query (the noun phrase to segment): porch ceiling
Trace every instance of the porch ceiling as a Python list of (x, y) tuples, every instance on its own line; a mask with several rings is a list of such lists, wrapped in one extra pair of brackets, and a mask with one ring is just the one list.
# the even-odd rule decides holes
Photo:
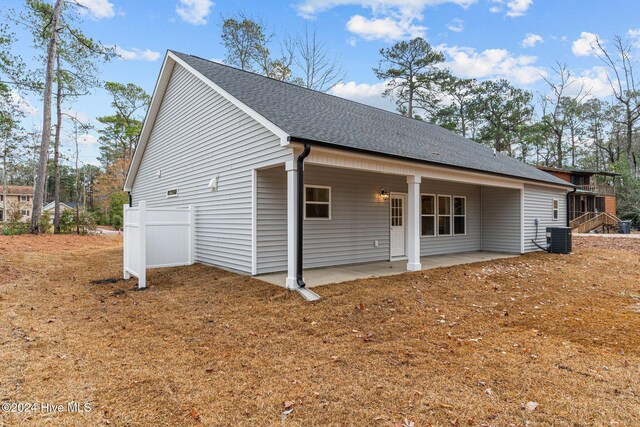
[[(312, 287), (361, 279), (395, 275), (406, 273), (407, 260), (383, 261), (360, 264), (312, 269), (305, 269), (304, 274), (305, 282), (308, 287)], [(461, 253), (421, 257), (422, 270), (486, 261), (514, 257), (519, 255), (490, 252), (467, 252)], [(275, 285), (284, 286), (286, 278), (286, 272), (255, 276), (256, 278)]]

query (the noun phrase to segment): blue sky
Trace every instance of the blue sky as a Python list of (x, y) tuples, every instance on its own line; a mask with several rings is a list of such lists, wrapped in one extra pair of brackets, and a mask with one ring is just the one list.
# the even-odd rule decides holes
[[(79, 0), (89, 8), (84, 12), (82, 25), (86, 34), (108, 45), (117, 45), (122, 58), (103, 65), (101, 79), (105, 81), (133, 82), (151, 93), (166, 49), (172, 49), (216, 60), (224, 59), (224, 50), (220, 43), (220, 25), (222, 18), (240, 12), (265, 20), (276, 37), (273, 49), (277, 51), (279, 42), (283, 37), (300, 35), (306, 26), (315, 27), (330, 53), (341, 61), (345, 77), (343, 82), (332, 90), (334, 94), (388, 109), (394, 110), (393, 102), (380, 98), (385, 84), (377, 80), (372, 71), (379, 59), (378, 50), (400, 40), (420, 35), (445, 53), (449, 67), (459, 76), (482, 79), (507, 78), (517, 86), (536, 91), (546, 90), (542, 75), (551, 76), (556, 61), (567, 63), (576, 79), (575, 89), (583, 84), (594, 96), (607, 97), (610, 91), (601, 61), (593, 55), (590, 47), (596, 34), (606, 42), (614, 34), (624, 35), (640, 47), (640, 3), (636, 0), (617, 0), (613, 8), (612, 2), (577, 0), (281, 0), (273, 1), (177, 0)], [(108, 96), (100, 89), (66, 107), (89, 120), (110, 113)], [(27, 95), (22, 107), (29, 113), (25, 121), (26, 127), (39, 126), (41, 102), (37, 97)], [(38, 66), (33, 59), (35, 53), (30, 46), (31, 36), (16, 28), (19, 40), (15, 50), (32, 66)], [(94, 133), (85, 137), (81, 148), (83, 161), (95, 163), (98, 150)], [(5, 0), (6, 9), (21, 10), (23, 1)], [(65, 141), (65, 151), (71, 151), (70, 141)]]

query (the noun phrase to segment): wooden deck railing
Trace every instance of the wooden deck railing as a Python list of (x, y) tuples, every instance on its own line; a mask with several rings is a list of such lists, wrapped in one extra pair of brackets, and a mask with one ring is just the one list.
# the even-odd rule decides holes
[(604, 231), (618, 230), (620, 219), (609, 213), (604, 212), (596, 213), (591, 212), (583, 215), (570, 222), (570, 226), (575, 233), (586, 233), (599, 228), (602, 227)]
[(603, 184), (600, 183), (598, 184), (575, 185), (578, 190), (591, 192), (603, 196), (615, 196), (615, 188), (613, 185)]
[(597, 214), (596, 212), (587, 212), (577, 217), (569, 222), (569, 226), (573, 229), (574, 229), (585, 222), (590, 220), (594, 218)]

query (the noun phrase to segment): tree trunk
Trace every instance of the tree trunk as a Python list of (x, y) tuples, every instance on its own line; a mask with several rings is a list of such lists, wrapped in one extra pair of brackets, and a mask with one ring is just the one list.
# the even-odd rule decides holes
[(42, 214), (44, 186), (45, 182), (49, 148), (51, 136), (51, 105), (52, 89), (54, 73), (54, 64), (56, 56), (59, 26), (59, 19), (64, 0), (56, 0), (53, 12), (51, 25), (52, 29), (47, 51), (47, 58), (46, 73), (43, 100), (43, 116), (42, 135), (40, 144), (39, 155), (38, 168), (34, 191), (30, 232), (37, 235), (40, 231), (40, 219)]
[(53, 221), (54, 227), (54, 234), (60, 234), (60, 158), (60, 143), (62, 120), (62, 112), (61, 108), (62, 96), (62, 86), (60, 64), (60, 59), (59, 54), (56, 55), (57, 65), (57, 72), (56, 70), (57, 80), (56, 107), (56, 127), (54, 139), (54, 217)]
[(571, 129), (571, 134), (572, 154), (572, 167), (575, 167), (576, 165), (576, 152), (575, 135), (575, 131), (573, 127)]
[(408, 117), (413, 118), (413, 87), (412, 82), (410, 82), (409, 87), (409, 95), (408, 93), (409, 98), (408, 100), (407, 115)]
[(3, 151), (3, 181), (2, 204), (2, 213), (3, 231), (7, 230), (6, 229), (7, 221), (7, 199), (8, 191), (7, 168), (8, 144), (8, 140), (5, 139), (5, 145)]
[(635, 157), (633, 151), (633, 119), (631, 116), (630, 106), (627, 104), (626, 136), (626, 141), (625, 150), (629, 167), (630, 172), (634, 177), (636, 174), (636, 164)]
[(77, 117), (74, 123), (75, 149), (75, 189), (76, 195), (75, 199), (76, 204), (75, 211), (76, 233), (80, 235), (79, 222), (79, 205), (80, 199), (79, 176), (79, 170), (78, 166), (79, 162), (79, 153), (78, 132), (78, 128)]
[(562, 138), (562, 134), (558, 134), (560, 135), (557, 135), (556, 145), (557, 155), (557, 167), (561, 169), (563, 167), (563, 163), (564, 159), (563, 159)]

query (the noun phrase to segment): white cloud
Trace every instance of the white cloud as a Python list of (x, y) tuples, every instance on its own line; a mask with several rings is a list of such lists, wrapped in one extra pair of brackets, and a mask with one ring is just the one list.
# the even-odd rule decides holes
[(77, 0), (79, 4), (85, 7), (80, 9), (80, 13), (89, 13), (94, 19), (98, 20), (102, 19), (111, 18), (115, 15), (114, 5), (107, 0)]
[(420, 14), (424, 8), (431, 6), (436, 6), (444, 4), (454, 4), (465, 8), (478, 2), (478, 0), (304, 0), (294, 6), (300, 15), (306, 18), (313, 18), (318, 14), (340, 6), (358, 6), (370, 9), (376, 13), (380, 13), (391, 10), (401, 11), (406, 15), (413, 15)]
[(603, 66), (596, 66), (582, 72), (579, 76), (575, 77), (573, 81), (566, 91), (568, 96), (576, 96), (582, 87), (583, 89), (583, 93), (587, 93), (592, 97), (604, 98), (612, 95), (612, 89), (607, 76), (607, 69)]
[(487, 49), (481, 52), (469, 47), (448, 46), (440, 45), (436, 49), (444, 52), (448, 58), (446, 64), (456, 76), (466, 78), (489, 79), (505, 78), (515, 83), (526, 86), (530, 85), (538, 81), (547, 74), (543, 68), (535, 65), (538, 57), (526, 55), (515, 55), (504, 49)]
[(207, 22), (207, 18), (214, 4), (211, 0), (179, 0), (179, 4), (176, 8), (176, 13), (186, 22), (193, 25), (205, 25)]
[(390, 17), (369, 19), (359, 15), (354, 15), (349, 20), (346, 25), (348, 31), (366, 40), (386, 40), (390, 41), (399, 40), (405, 38), (424, 37), (427, 27), (412, 24), (410, 19), (401, 19), (397, 21)]
[(544, 41), (543, 37), (537, 34), (531, 33), (527, 33), (525, 37), (521, 42), (521, 46), (526, 48), (529, 47), (533, 47), (538, 43), (543, 43)]
[(424, 37), (427, 27), (417, 24), (424, 19), (423, 13), (425, 8), (446, 4), (453, 4), (466, 8), (480, 0), (302, 0), (294, 6), (299, 15), (307, 19), (313, 19), (319, 14), (340, 6), (356, 6), (371, 10), (371, 16), (366, 17), (361, 14), (352, 15), (347, 24), (347, 29), (352, 33), (366, 40), (385, 40), (389, 41), (420, 36)]
[(117, 45), (114, 46), (116, 54), (126, 61), (139, 60), (152, 62), (157, 60), (161, 56), (159, 52), (148, 49), (143, 50), (135, 48), (132, 48), (128, 50), (121, 47)]
[(528, 10), (533, 3), (533, 0), (512, 0), (507, 3), (508, 9), (507, 16), (514, 17), (523, 16)]
[(328, 93), (344, 98), (376, 107), (392, 111), (395, 111), (395, 105), (392, 99), (382, 97), (382, 94), (387, 86), (387, 82), (381, 82), (372, 84), (362, 83), (356, 83), (355, 81), (341, 82), (334, 86)]
[(595, 55), (595, 48), (598, 35), (593, 33), (587, 32), (581, 32), (580, 37), (572, 43), (572, 52), (577, 56), (591, 56)]
[(636, 29), (629, 29), (627, 35), (632, 39), (633, 45), (635, 48), (640, 49), (640, 28)]
[(533, 0), (512, 0), (508, 1), (504, 0), (491, 0), (495, 4), (488, 10), (492, 13), (501, 13), (506, 6), (507, 10), (506, 15), (510, 17), (517, 17), (522, 16), (526, 13), (533, 3)]
[(458, 18), (454, 18), (451, 23), (448, 24), (447, 28), (452, 31), (455, 32), (462, 32), (464, 29), (464, 22), (463, 20)]
[(11, 90), (10, 93), (11, 102), (18, 110), (27, 115), (32, 116), (39, 114), (38, 108), (32, 105), (29, 99), (22, 96), (21, 94), (14, 90)]

